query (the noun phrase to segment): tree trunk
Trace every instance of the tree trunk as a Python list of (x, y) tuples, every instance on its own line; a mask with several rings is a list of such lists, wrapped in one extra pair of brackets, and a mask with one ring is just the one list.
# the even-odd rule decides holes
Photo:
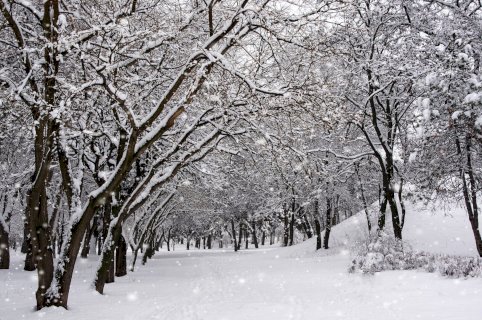
[(396, 203), (393, 190), (390, 190), (389, 193), (388, 197), (388, 201), (390, 206), (392, 221), (393, 229), (395, 238), (402, 240), (402, 230), (400, 220), (398, 207)]
[(140, 246), (137, 246), (133, 252), (132, 262), (129, 269), (132, 272), (134, 272), (135, 268), (135, 264), (137, 260), (139, 250)]
[(386, 216), (386, 210), (388, 201), (387, 200), (386, 196), (383, 196), (383, 198), (380, 207), (378, 221), (378, 232), (384, 231), (383, 230), (385, 226)]
[(288, 246), (290, 232), (289, 231), (289, 219), (288, 212), (285, 211), (284, 214), (284, 227), (283, 242), (283, 246)]
[(38, 288), (36, 292), (37, 309), (39, 310), (43, 307), (46, 292), (50, 285), (53, 279), (54, 266), (53, 261), (53, 250), (51, 246), (51, 234), (48, 217), (48, 203), (46, 186), (47, 180), (42, 183), (34, 183), (34, 187), (30, 190), (27, 196), (27, 211), (30, 218), (29, 225), (29, 231), (32, 242), (32, 251), (34, 254), (34, 260), (36, 265), (38, 277)]
[(323, 245), (324, 249), (328, 249), (329, 247), (329, 239), (331, 231), (331, 210), (332, 210), (331, 206), (331, 202), (330, 198), (327, 198), (327, 202), (326, 221), (326, 225), (325, 230), (324, 241)]
[(121, 236), (122, 232), (121, 226), (116, 224), (110, 231), (108, 231), (105, 237), (101, 252), (99, 265), (97, 269), (94, 285), (97, 292), (103, 295), (103, 290), (106, 283), (111, 283), (115, 281), (115, 270), (114, 266), (115, 250), (116, 244), (119, 240)]
[(87, 230), (86, 230), (81, 253), (81, 258), (87, 259), (85, 258), (87, 258), (90, 251), (90, 239), (92, 234), (92, 230), (95, 226), (95, 221), (94, 224), (92, 227), (88, 226)]
[(121, 235), (118, 241), (116, 251), (115, 275), (115, 276), (120, 277), (125, 276), (127, 273), (127, 261), (126, 257), (127, 249), (127, 244), (123, 236)]
[[(252, 223), (252, 233), (254, 245), (257, 250), (258, 248), (258, 241), (256, 233), (256, 225), (254, 220)], [(264, 244), (264, 240), (263, 238), (263, 242)]]
[[(467, 172), (466, 173), (463, 166), (460, 167), (460, 173), (462, 181), (463, 193), (466, 207), (469, 219), (476, 244), (476, 246), (479, 256), (482, 257), (482, 239), (481, 234), (479, 228), (477, 196), (477, 189), (476, 182), (473, 171), (471, 152), (471, 138), (467, 135), (466, 140), (465, 151)], [(456, 140), (457, 151), (460, 156), (462, 154), (459, 137)], [(470, 185), (470, 191), (467, 181), (466, 174), (468, 174), (469, 181)]]
[(166, 240), (167, 251), (170, 251), (170, 245), (171, 231), (172, 227), (168, 229), (168, 232)]
[[(313, 237), (313, 234), (312, 227), (308, 219), (308, 216), (306, 212), (303, 212), (303, 224), (305, 232), (308, 238), (309, 239)], [(303, 211), (305, 211), (304, 209)]]
[(207, 241), (207, 248), (210, 249), (212, 248), (212, 235), (211, 232), (208, 236)]
[(321, 236), (321, 226), (318, 218), (315, 218), (314, 220), (315, 224), (316, 234), (317, 239), (316, 240), (316, 250), (317, 250), (321, 249), (322, 245)]
[(263, 246), (265, 245), (266, 231), (263, 229), (262, 233), (261, 244)]
[(4, 219), (0, 217), (0, 269), (9, 269), (10, 263), (9, 241), (9, 230), (6, 228), (8, 227), (5, 223)]
[(316, 235), (317, 239), (316, 244), (316, 250), (318, 250), (322, 248), (321, 231), (321, 225), (319, 219), (319, 214), (318, 212), (319, 206), (317, 198), (314, 203), (314, 218)]
[(248, 229), (247, 231), (248, 226), (247, 224), (244, 228), (244, 232), (245, 244), (245, 249), (248, 249), (248, 243), (249, 245), (248, 237), (249, 239), (248, 234)]
[(121, 231), (119, 227), (119, 236), (110, 240), (111, 246), (107, 237), (109, 232), (109, 228), (111, 220), (111, 215), (114, 208), (109, 204), (105, 206), (103, 221), (103, 250), (106, 250), (106, 248), (109, 248), (109, 262), (107, 265), (107, 271), (105, 281), (105, 283), (111, 283), (115, 282), (115, 268), (114, 264), (115, 254), (115, 245), (117, 242), (117, 238), (120, 237)]
[[(234, 245), (234, 251), (236, 252), (238, 251), (238, 247), (236, 239), (236, 237), (235, 224), (233, 219), (231, 219), (232, 234)], [(220, 243), (222, 243), (221, 241)]]
[(34, 258), (32, 251), (32, 245), (30, 235), (28, 230), (29, 230), (28, 224), (27, 222), (27, 218), (25, 219), (24, 228), (24, 238), (22, 244), (21, 252), (26, 254), (24, 264), (24, 270), (27, 271), (34, 271), (36, 268)]
[(294, 243), (294, 232), (295, 216), (294, 212), (292, 212), (289, 226), (289, 244), (291, 247)]
[(242, 238), (243, 230), (242, 226), (242, 222), (240, 220), (239, 227), (239, 236), (237, 246), (238, 246), (238, 250), (242, 249), (241, 248)]
[(146, 265), (147, 259), (153, 258), (152, 257), (154, 254), (154, 250), (153, 246), (152, 239), (149, 239), (148, 243), (147, 241), (147, 247), (145, 250), (142, 261), (142, 265)]

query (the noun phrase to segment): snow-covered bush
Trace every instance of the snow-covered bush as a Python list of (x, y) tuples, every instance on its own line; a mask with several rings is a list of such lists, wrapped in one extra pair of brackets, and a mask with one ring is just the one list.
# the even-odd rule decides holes
[(444, 276), (456, 278), (465, 277), (482, 277), (482, 259), (475, 257), (464, 257), (432, 254), (427, 252), (416, 252), (406, 243), (397, 239), (390, 235), (382, 233), (382, 234), (369, 238), (367, 242), (362, 245), (358, 245), (354, 250), (355, 254), (348, 272), (355, 272), (359, 271), (363, 273), (370, 274), (377, 272), (389, 270), (409, 270), (418, 269), (433, 273), (438, 272)]
[(353, 251), (356, 253), (349, 271), (353, 272), (359, 270), (365, 273), (371, 273), (387, 270), (393, 270), (408, 269), (404, 257), (404, 248), (405, 244), (392, 236), (382, 233), (382, 234), (369, 238), (367, 242), (362, 245), (357, 246), (356, 250)]
[(482, 259), (474, 257), (466, 257), (444, 256), (440, 256), (437, 262), (437, 268), (440, 273), (445, 276), (457, 278), (462, 277), (478, 277), (482, 276)]

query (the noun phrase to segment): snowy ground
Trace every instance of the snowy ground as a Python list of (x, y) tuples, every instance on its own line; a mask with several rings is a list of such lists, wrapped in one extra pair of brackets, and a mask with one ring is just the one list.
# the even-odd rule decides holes
[[(70, 297), (70, 310), (52, 309), (36, 312), (32, 311), (36, 283), (35, 274), (23, 271), (21, 257), (15, 255), (13, 269), (0, 271), (0, 320), (21, 319), (173, 319), (244, 319), (359, 319), (382, 320), (397, 319), (482, 320), (482, 279), (451, 279), (420, 271), (397, 271), (383, 272), (373, 276), (346, 273), (351, 258), (344, 243), (353, 241), (366, 233), (363, 215), (345, 222), (333, 230), (333, 250), (314, 253), (312, 240), (290, 248), (270, 248), (235, 252), (218, 250), (207, 251), (201, 250), (166, 252), (157, 253), (153, 260), (112, 284), (107, 285), (104, 296), (97, 295), (89, 286), (96, 266), (95, 257), (79, 263)], [(452, 216), (434, 215), (429, 211), (418, 210), (417, 215), (407, 216), (406, 238), (417, 248), (439, 252), (468, 255), (473, 253), (473, 244), (467, 230), (463, 211), (452, 210)]]

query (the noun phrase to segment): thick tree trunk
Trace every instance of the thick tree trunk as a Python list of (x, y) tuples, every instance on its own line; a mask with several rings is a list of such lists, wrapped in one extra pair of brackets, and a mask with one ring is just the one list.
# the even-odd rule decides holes
[(45, 295), (47, 290), (50, 286), (53, 279), (54, 266), (53, 263), (53, 250), (51, 246), (50, 227), (48, 217), (48, 203), (46, 186), (47, 178), (44, 182), (34, 183), (33, 188), (29, 192), (27, 196), (27, 214), (29, 217), (29, 230), (33, 254), (38, 276), (38, 288), (36, 292), (37, 310), (41, 309), (44, 305)]
[(383, 196), (380, 207), (378, 221), (378, 232), (380, 232), (384, 230), (386, 218), (386, 210), (388, 201), (387, 200), (386, 196)]
[[(93, 227), (91, 229), (90, 224), (85, 233), (85, 237), (84, 237), (82, 249), (81, 254), (81, 258), (87, 259), (85, 258), (87, 258), (90, 251), (90, 240), (92, 233), (91, 231)], [(94, 226), (95, 228), (95, 223)]]
[[(252, 233), (254, 245), (257, 250), (259, 248), (258, 243), (258, 241), (256, 233), (256, 225), (254, 220), (252, 223)], [(263, 242), (264, 244), (264, 240), (263, 238)]]
[(120, 237), (117, 244), (116, 253), (115, 274), (115, 276), (120, 277), (125, 276), (127, 273), (127, 260), (126, 256), (127, 250), (127, 244), (123, 236), (120, 236)]
[(388, 196), (388, 200), (390, 207), (393, 229), (395, 238), (402, 240), (402, 230), (400, 220), (398, 207), (395, 200), (394, 196), (394, 192), (390, 189)]
[(109, 228), (111, 220), (111, 215), (114, 208), (109, 204), (105, 206), (103, 221), (103, 250), (108, 250), (109, 252), (108, 256), (110, 261), (106, 264), (107, 270), (105, 279), (105, 283), (111, 283), (115, 282), (115, 267), (114, 263), (115, 255), (115, 246), (121, 233), (121, 228), (117, 228), (119, 233), (118, 236), (108, 240)]
[(207, 248), (210, 249), (212, 248), (212, 235), (211, 232), (208, 236), (207, 241)]
[(304, 212), (303, 215), (303, 226), (308, 239), (312, 238), (313, 236), (312, 226), (311, 225), (308, 219), (308, 216), (306, 212)]
[(331, 231), (331, 210), (332, 212), (331, 203), (331, 199), (329, 198), (327, 198), (327, 203), (326, 220), (326, 224), (324, 238), (323, 245), (324, 249), (328, 249), (329, 247), (329, 239)]
[[(106, 283), (111, 283), (115, 281), (115, 265), (114, 267), (115, 249), (117, 243), (118, 243), (122, 233), (122, 229), (120, 225), (117, 224), (112, 227), (112, 229), (107, 231), (102, 247), (99, 264), (94, 282), (94, 286), (97, 292), (103, 295), (103, 290)], [(107, 212), (110, 212), (109, 208), (106, 208), (104, 214)]]
[(27, 222), (27, 218), (25, 219), (24, 228), (24, 237), (22, 245), (21, 252), (26, 254), (24, 264), (24, 270), (27, 271), (34, 271), (36, 268), (34, 258), (34, 256), (32, 252), (32, 244), (29, 232), (29, 227)]
[(265, 245), (266, 231), (263, 229), (262, 233), (261, 244), (263, 246)]
[[(467, 135), (465, 148), (466, 166), (467, 172), (465, 172), (465, 168), (461, 165), (460, 169), (463, 191), (464, 198), (469, 220), (476, 244), (476, 246), (479, 256), (482, 257), (482, 239), (479, 227), (478, 213), (477, 192), (476, 182), (473, 171), (471, 151), (471, 138)], [(457, 151), (460, 156), (462, 153), (460, 141), (457, 137), (456, 141)], [(470, 184), (470, 190), (468, 185), (466, 175), (468, 175), (468, 179)]]
[(132, 272), (134, 272), (135, 268), (135, 266), (137, 259), (140, 247), (141, 246), (137, 246), (133, 251), (133, 255), (132, 262), (129, 269)]
[(84, 210), (84, 213), (79, 221), (73, 224), (66, 234), (67, 235), (66, 244), (60, 254), (58, 260), (54, 275), (54, 280), (46, 295), (42, 307), (53, 306), (59, 306), (67, 308), (68, 299), (70, 291), (70, 286), (75, 264), (80, 248), (81, 244), (87, 225), (95, 214), (95, 201), (90, 201)]
[(315, 224), (316, 234), (317, 239), (316, 240), (316, 250), (317, 250), (321, 249), (322, 245), (321, 234), (321, 226), (318, 218), (315, 218), (314, 220)]

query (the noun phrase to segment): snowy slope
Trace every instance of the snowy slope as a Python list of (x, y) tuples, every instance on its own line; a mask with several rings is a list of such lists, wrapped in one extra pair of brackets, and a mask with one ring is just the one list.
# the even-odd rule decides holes
[[(406, 202), (407, 213), (403, 233), (403, 238), (414, 250), (462, 256), (477, 256), (475, 242), (465, 208), (461, 205), (455, 203), (449, 204), (436, 203), (428, 206), (418, 203)], [(368, 236), (368, 230), (365, 212), (360, 212), (353, 216), (333, 227), (330, 237), (330, 251), (321, 250), (316, 254), (323, 255), (349, 250), (358, 242), (364, 242)], [(302, 243), (284, 250), (281, 254), (287, 257), (302, 257), (315, 253), (316, 239), (310, 239)], [(390, 212), (388, 213), (386, 223), (386, 231), (391, 233), (392, 229)], [(371, 218), (372, 228), (376, 229), (376, 219), (374, 213)], [(370, 211), (375, 212), (375, 207)]]

